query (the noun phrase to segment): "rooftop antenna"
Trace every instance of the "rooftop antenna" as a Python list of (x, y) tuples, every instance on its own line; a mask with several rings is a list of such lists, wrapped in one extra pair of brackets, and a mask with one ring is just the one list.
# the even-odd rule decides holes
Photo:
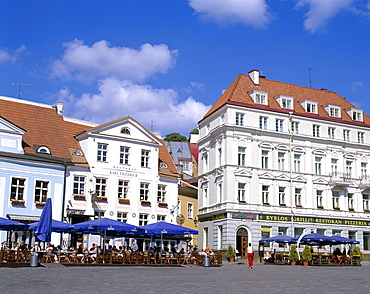
[(17, 85), (19, 85), (19, 94), (18, 98), (20, 99), (22, 98), (22, 94), (25, 93), (31, 93), (29, 92), (23, 92), (22, 90), (22, 86), (32, 86), (32, 84), (15, 83), (14, 83), (13, 81), (12, 86)]
[(316, 68), (308, 68), (308, 72), (309, 82), (310, 87), (312, 88), (312, 83), (317, 82), (317, 80), (312, 80), (311, 77), (312, 75), (316, 75), (317, 74), (312, 74), (311, 72), (312, 70), (316, 70)]
[(154, 130), (154, 123), (152, 119), (151, 121), (151, 131), (153, 134)]

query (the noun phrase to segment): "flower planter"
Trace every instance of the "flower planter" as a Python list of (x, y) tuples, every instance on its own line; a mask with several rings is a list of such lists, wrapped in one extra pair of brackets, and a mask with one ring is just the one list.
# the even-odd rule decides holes
[(126, 204), (126, 205), (130, 204), (130, 200), (128, 199), (119, 199), (119, 204)]
[(340, 210), (340, 207), (334, 207), (334, 210)]
[(291, 261), (291, 265), (296, 265), (296, 261)]
[(76, 200), (85, 201), (86, 199), (85, 195), (74, 195), (73, 198), (74, 196), (74, 200)]
[(12, 200), (11, 203), (12, 205), (19, 206), (24, 206), (25, 205), (25, 201), (21, 200)]
[(45, 203), (39, 202), (35, 204), (37, 206), (35, 207), (42, 208), (45, 206)]
[(303, 261), (303, 265), (306, 266), (308, 266), (308, 261)]
[(159, 208), (167, 208), (168, 206), (168, 204), (167, 203), (163, 203), (159, 202), (158, 205)]
[(96, 199), (97, 202), (107, 202), (107, 197), (98, 196)]
[(229, 258), (228, 261), (231, 262), (235, 262), (235, 258), (233, 257), (231, 258)]
[(354, 211), (354, 208), (349, 208), (349, 211)]
[(370, 210), (368, 209), (364, 209), (364, 212), (370, 212)]
[(320, 205), (318, 205), (317, 208), (319, 209), (323, 209), (324, 207)]
[(149, 201), (147, 201), (141, 200), (141, 205), (144, 206), (151, 206), (151, 202)]

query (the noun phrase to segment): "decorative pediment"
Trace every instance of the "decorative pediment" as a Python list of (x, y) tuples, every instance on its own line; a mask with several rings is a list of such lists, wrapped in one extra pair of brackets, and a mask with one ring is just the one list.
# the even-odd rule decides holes
[(284, 174), (282, 174), (278, 176), (277, 175), (276, 180), (290, 181), (288, 180), (290, 179), (288, 175)]
[(300, 176), (297, 176), (297, 177), (293, 179), (293, 181), (298, 182), (302, 182), (306, 183), (307, 181), (304, 177)]
[(224, 172), (222, 167), (218, 168), (213, 172), (214, 177), (215, 176), (216, 177), (222, 177), (224, 176)]
[(26, 131), (17, 126), (9, 121), (1, 117), (0, 118), (0, 151), (8, 152), (13, 153), (21, 153), (23, 152), (22, 143), (22, 136)]
[(252, 177), (252, 172), (251, 174), (250, 170), (244, 169), (238, 169), (234, 171), (234, 176), (237, 177)]
[(261, 174), (258, 176), (261, 180), (261, 178), (266, 179), (271, 179), (271, 180), (275, 179), (275, 175), (274, 177), (271, 173), (267, 172), (262, 174)]
[(316, 184), (326, 184), (329, 182), (323, 178), (316, 178), (318, 179), (313, 179), (313, 183)]

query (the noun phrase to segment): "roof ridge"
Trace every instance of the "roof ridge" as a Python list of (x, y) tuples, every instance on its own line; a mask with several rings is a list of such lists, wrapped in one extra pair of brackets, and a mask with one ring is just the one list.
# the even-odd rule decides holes
[(19, 103), (42, 107), (52, 109), (54, 108), (54, 106), (47, 104), (25, 100), (17, 98), (10, 97), (4, 96), (0, 96), (0, 99), (3, 100)]

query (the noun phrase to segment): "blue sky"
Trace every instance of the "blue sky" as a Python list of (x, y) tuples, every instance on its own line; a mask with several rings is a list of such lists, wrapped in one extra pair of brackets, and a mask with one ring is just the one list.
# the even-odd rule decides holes
[(262, 70), (266, 78), (309, 87), (308, 68), (315, 68), (312, 72), (313, 88), (333, 90), (370, 115), (370, 1), (366, 0), (111, 0), (70, 1), (38, 0), (33, 1), (0, 0), (0, 95), (18, 98), (19, 87), (11, 83), (33, 84), (23, 87), (22, 99), (50, 104), (60, 101), (65, 103), (65, 115), (94, 122), (101, 123), (129, 115), (148, 128), (163, 135), (173, 132), (178, 132), (187, 136), (210, 107), (240, 73), (246, 74), (253, 69)]

